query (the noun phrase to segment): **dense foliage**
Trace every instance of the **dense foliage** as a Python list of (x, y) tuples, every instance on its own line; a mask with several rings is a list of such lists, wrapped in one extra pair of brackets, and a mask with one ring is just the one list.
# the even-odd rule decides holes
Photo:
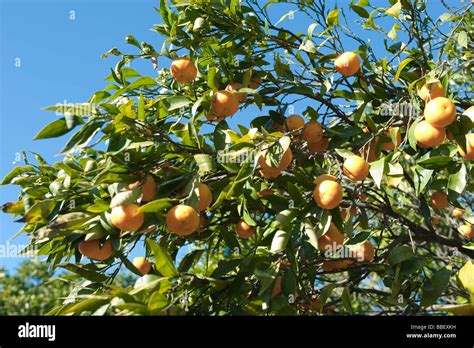
[[(119, 60), (106, 79), (109, 84), (81, 105), (58, 105), (48, 108), (61, 116), (39, 132), (35, 139), (55, 137), (76, 131), (61, 151), (65, 159), (50, 165), (37, 154), (35, 164), (24, 156), (25, 166), (14, 168), (1, 183), (21, 186), (20, 200), (3, 205), (3, 210), (18, 217), (39, 255), (46, 255), (50, 266), (67, 269), (75, 284), (70, 302), (56, 307), (52, 313), (145, 314), (330, 314), (334, 313), (387, 314), (444, 313), (439, 306), (458, 305), (450, 312), (473, 314), (469, 296), (474, 292), (474, 273), (469, 258), (474, 256), (474, 244), (469, 242), (473, 205), (473, 168), (468, 134), (473, 129), (472, 86), (473, 55), (471, 2), (449, 5), (438, 19), (430, 17), (432, 2), (417, 0), (340, 2), (339, 7), (325, 0), (261, 1), (256, 0), (172, 1), (161, 0), (156, 10), (163, 19), (152, 29), (166, 39), (160, 48), (127, 36), (131, 54), (113, 48), (103, 56)], [(447, 132), (435, 146), (422, 146), (415, 130), (422, 120), (426, 102), (438, 100), (422, 94), (423, 85), (435, 85), (454, 103), (455, 119), (434, 131)], [(346, 256), (331, 264), (322, 249), (322, 241), (342, 232), (345, 250), (365, 246), (375, 253), (354, 261)], [(170, 226), (170, 209), (180, 203), (202, 211), (199, 231), (189, 234)], [(342, 201), (323, 210), (325, 194), (314, 201), (315, 178), (325, 173), (335, 176), (324, 185), (336, 190), (333, 178), (343, 189)], [(356, 53), (349, 66), (360, 59), (360, 68), (342, 75), (334, 60), (346, 50)], [(354, 154), (364, 157), (361, 168), (370, 161), (369, 175), (357, 180), (347, 167)], [(81, 255), (89, 253), (79, 243), (98, 239), (113, 256), (95, 254), (95, 261)], [(173, 78), (169, 58), (190, 57), (187, 75)], [(125, 267), (138, 276), (134, 286), (113, 286), (113, 278)], [(142, 76), (132, 66), (135, 59), (146, 59), (158, 72), (157, 76)], [(231, 117), (235, 94), (218, 93), (234, 82), (240, 95), (240, 112)], [(145, 261), (132, 262), (129, 255), (138, 244), (146, 247)], [(211, 189), (212, 205), (197, 209), (205, 194), (200, 183)], [(120, 220), (126, 206), (133, 210), (134, 220)], [(306, 127), (294, 126), (300, 119), (288, 115), (302, 114)], [(299, 32), (294, 28), (307, 22), (307, 30)], [(464, 236), (457, 231), (460, 225), (467, 225)], [(313, 134), (308, 123), (324, 132)], [(270, 14), (286, 12), (278, 21)], [(146, 269), (146, 260), (153, 261), (151, 270)], [(222, 99), (224, 111), (215, 102)]]

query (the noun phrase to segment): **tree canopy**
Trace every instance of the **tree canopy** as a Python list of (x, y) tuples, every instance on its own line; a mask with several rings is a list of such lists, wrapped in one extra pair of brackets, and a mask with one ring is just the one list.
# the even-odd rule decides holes
[[(431, 14), (432, 1), (412, 0), (329, 2), (322, 0), (264, 1), (254, 0), (174, 1), (161, 0), (155, 10), (162, 20), (152, 29), (165, 40), (160, 48), (127, 35), (128, 52), (113, 48), (102, 56), (119, 60), (106, 79), (107, 85), (83, 103), (46, 107), (60, 116), (37, 133), (35, 140), (73, 134), (60, 151), (64, 158), (49, 164), (37, 153), (34, 160), (24, 155), (24, 165), (15, 167), (1, 182), (21, 186), (20, 200), (3, 204), (3, 211), (14, 215), (40, 256), (45, 257), (50, 267), (66, 269), (74, 285), (67, 302), (55, 307), (51, 314), (178, 315), (406, 314), (435, 313), (474, 314), (473, 236), (473, 167), (474, 151), (472, 85), (472, 3), (441, 3), (445, 13), (435, 19)], [(137, 59), (147, 60), (158, 74), (144, 77), (132, 67)], [(113, 283), (123, 268), (137, 275), (134, 285)], [(138, 245), (145, 246), (146, 253), (132, 260), (130, 256)]]

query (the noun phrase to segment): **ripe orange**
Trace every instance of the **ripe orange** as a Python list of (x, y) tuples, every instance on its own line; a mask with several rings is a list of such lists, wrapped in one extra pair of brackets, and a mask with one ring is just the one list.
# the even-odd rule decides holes
[(280, 163), (277, 168), (269, 166), (266, 162), (266, 155), (268, 151), (264, 150), (259, 158), (258, 162), (261, 168), (261, 172), (262, 176), (266, 179), (270, 178), (274, 178), (280, 175), (280, 173), (288, 167), (291, 162), (293, 158), (291, 149), (289, 147), (282, 157)]
[(474, 236), (474, 226), (467, 224), (465, 224), (458, 227), (458, 231), (464, 238), (468, 239), (472, 239)]
[(223, 90), (217, 92), (214, 96), (212, 101), (211, 110), (211, 117), (220, 119), (234, 115), (238, 110), (239, 105), (239, 101), (237, 97), (233, 93), (228, 91)]
[(447, 197), (446, 193), (445, 193), (441, 191), (436, 191), (438, 192), (434, 192), (431, 197), (431, 204), (433, 208), (442, 209), (447, 208), (449, 205), (448, 197)]
[(443, 97), (439, 97), (428, 102), (425, 107), (424, 114), (425, 120), (430, 123), (434, 127), (445, 127), (453, 123), (456, 117), (456, 108), (454, 104), (447, 98)]
[(323, 181), (326, 180), (336, 181), (337, 183), (337, 178), (335, 176), (328, 174), (322, 174), (315, 178), (314, 183), (316, 185), (317, 185)]
[(105, 260), (113, 255), (113, 250), (111, 240), (106, 240), (101, 248), (99, 240), (90, 240), (88, 241), (81, 241), (78, 246), (78, 250), (82, 255), (91, 258), (89, 259), (101, 260)]
[(436, 98), (445, 96), (445, 91), (443, 85), (438, 81), (430, 83), (428, 83), (424, 84), (418, 93), (419, 96), (423, 101), (427, 102)]
[(317, 143), (309, 142), (307, 144), (308, 151), (312, 153), (319, 152), (323, 152), (327, 150), (329, 146), (329, 139), (326, 137), (322, 137), (322, 139), (318, 142)]
[(198, 210), (201, 211), (205, 210), (211, 205), (212, 201), (212, 193), (208, 186), (207, 185), (203, 183), (199, 183), (198, 189), (199, 191), (199, 197)]
[(273, 190), (269, 188), (265, 188), (267, 189), (264, 189), (258, 192), (257, 195), (260, 197), (264, 197), (269, 195), (273, 195)]
[(301, 116), (293, 114), (288, 117), (287, 117), (285, 121), (286, 127), (290, 132), (301, 128), (304, 127), (305, 122), (304, 120)]
[(244, 87), (243, 86), (241, 83), (231, 83), (226, 86), (225, 91), (227, 91), (233, 93), (237, 98), (239, 102), (240, 102), (244, 101), (247, 97), (247, 93), (243, 92), (236, 92), (240, 89)]
[(356, 53), (352, 52), (345, 52), (337, 57), (334, 63), (335, 69), (344, 76), (348, 77), (353, 75), (357, 73), (360, 68), (360, 61)]
[(142, 275), (148, 274), (149, 273), (151, 269), (151, 265), (149, 261), (146, 259), (142, 257), (135, 257), (132, 262), (133, 265), (139, 270)]
[(395, 127), (396, 143), (395, 145), (393, 142), (391, 136), (391, 127), (385, 134), (386, 136), (389, 140), (389, 142), (387, 142), (383, 143), (382, 148), (382, 150), (387, 151), (392, 151), (401, 144), (401, 136), (400, 131), (398, 127)]
[(462, 217), (462, 216), (464, 212), (464, 210), (456, 207), (456, 208), (453, 209), (452, 214), (453, 217), (458, 218)]
[(466, 159), (470, 160), (474, 160), (474, 133), (469, 133), (471, 134), (466, 134), (466, 151), (464, 151), (458, 144), (457, 148), (460, 155)]
[(176, 82), (181, 83), (189, 83), (195, 80), (197, 76), (197, 69), (192, 60), (188, 58), (176, 58), (172, 63), (170, 69), (172, 75)]
[(425, 121), (420, 121), (416, 126), (414, 131), (414, 135), (417, 141), (417, 145), (423, 148), (427, 148), (436, 147), (444, 142), (446, 133), (444, 128), (433, 127), (429, 122)]
[(198, 229), (200, 220), (199, 215), (196, 210), (192, 207), (187, 205), (177, 205), (169, 210), (166, 216), (166, 223), (169, 230), (174, 233), (180, 236), (185, 236), (189, 235), (193, 233)]
[(369, 163), (359, 156), (354, 155), (347, 158), (344, 162), (343, 167), (343, 171), (346, 176), (350, 179), (354, 181), (362, 181), (368, 176), (369, 172)]
[[(344, 236), (337, 228), (332, 222), (327, 232), (322, 236), (318, 239), (318, 249), (322, 251), (327, 251), (328, 247), (334, 248), (335, 247), (342, 245), (344, 241)], [(332, 250), (333, 252), (336, 250)]]
[(321, 125), (317, 122), (308, 122), (308, 123), (304, 125), (302, 136), (302, 139), (308, 142), (309, 143), (317, 143), (321, 141), (323, 136), (323, 129)]
[(137, 231), (142, 225), (144, 221), (144, 213), (138, 212), (139, 206), (136, 204), (132, 203), (112, 208), (110, 219), (113, 225), (117, 228), (124, 231)]
[(241, 220), (240, 221), (236, 223), (236, 227), (235, 229), (236, 233), (240, 238), (247, 239), (251, 238), (254, 234), (255, 227), (253, 226), (248, 225), (245, 221)]
[(350, 260), (337, 260), (335, 261), (324, 261), (321, 266), (324, 271), (327, 272), (339, 270), (344, 270), (353, 262)]
[(318, 206), (324, 209), (332, 209), (338, 206), (342, 199), (343, 195), (342, 188), (339, 183), (331, 180), (325, 180), (317, 184), (313, 192), (313, 197), (315, 201)]
[[(157, 186), (153, 176), (149, 175), (147, 175), (141, 187), (142, 193), (142, 202), (147, 202), (152, 201), (155, 197), (157, 193)], [(140, 186), (141, 183), (138, 181), (128, 185), (129, 190), (130, 189)]]
[(367, 241), (363, 243), (355, 246), (355, 247), (350, 248), (350, 250), (354, 258), (358, 261), (362, 261), (371, 262), (374, 258), (375, 254), (375, 250), (372, 244), (368, 241)]

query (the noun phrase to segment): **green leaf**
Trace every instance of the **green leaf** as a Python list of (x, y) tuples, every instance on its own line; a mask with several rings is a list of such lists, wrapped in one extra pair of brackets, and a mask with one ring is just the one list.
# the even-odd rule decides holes
[(46, 126), (33, 138), (34, 140), (50, 138), (58, 137), (63, 135), (67, 133), (71, 130), (78, 124), (85, 123), (82, 119), (74, 116), (74, 120), (73, 124), (69, 128), (65, 118), (61, 118), (50, 123)]
[(458, 33), (457, 37), (457, 41), (460, 46), (466, 48), (468, 48), (468, 35), (466, 31), (462, 31)]
[(162, 294), (158, 291), (155, 291), (150, 297), (148, 301), (148, 307), (152, 310), (162, 309), (168, 305), (168, 301), (167, 297)]
[(445, 268), (443, 268), (434, 274), (431, 279), (427, 280), (424, 284), (422, 289), (421, 302), (421, 307), (426, 307), (435, 304), (440, 296), (441, 296), (447, 287), (449, 283), (451, 272)]
[(339, 11), (337, 8), (330, 12), (329, 12), (327, 17), (326, 18), (326, 24), (329, 26), (338, 25), (339, 21), (338, 20)]
[(140, 206), (139, 211), (144, 213), (148, 212), (153, 213), (163, 213), (172, 207), (172, 203), (171, 199), (167, 198), (161, 198), (163, 199), (158, 199), (147, 203), (144, 205)]
[(166, 277), (173, 277), (179, 274), (174, 265), (171, 257), (167, 250), (162, 246), (157, 243), (154, 240), (149, 239), (148, 238), (146, 242), (154, 255), (155, 263), (156, 270), (161, 274)]
[(286, 247), (291, 235), (291, 233), (281, 230), (277, 230), (273, 237), (271, 245), (270, 250), (273, 253), (277, 253), (283, 251)]
[(400, 63), (400, 64), (396, 73), (394, 77), (394, 83), (397, 83), (398, 80), (400, 75), (403, 70), (408, 64), (414, 60), (413, 58), (409, 57), (405, 59)]
[(133, 189), (121, 192), (114, 196), (110, 204), (110, 208), (114, 208), (115, 207), (132, 203), (135, 203), (142, 194), (142, 190), (138, 187), (133, 188)]
[(387, 10), (386, 9), (385, 14), (389, 15), (398, 19), (402, 8), (402, 5), (400, 1), (397, 1), (394, 5)]
[(189, 105), (190, 103), (191, 105), (191, 100), (190, 100), (186, 97), (178, 96), (175, 96), (171, 97), (166, 99), (166, 100), (169, 104), (169, 106), (168, 111), (172, 111)]
[(6, 185), (11, 183), (13, 179), (14, 179), (22, 174), (27, 173), (34, 173), (35, 171), (33, 167), (32, 166), (28, 166), (22, 167), (17, 166), (13, 169), (5, 176), (0, 184), (2, 185)]
[(398, 246), (393, 249), (390, 253), (388, 257), (388, 261), (390, 265), (394, 266), (413, 257), (413, 253), (411, 248), (407, 246), (403, 245), (402, 246)]
[(417, 164), (426, 169), (434, 170), (443, 169), (450, 165), (451, 165), (455, 162), (453, 158), (448, 156), (434, 156), (427, 159), (419, 161)]
[(103, 274), (97, 272), (97, 268), (94, 264), (84, 265), (77, 265), (69, 263), (64, 264), (59, 264), (58, 266), (76, 274), (93, 282), (101, 283), (105, 282), (108, 278)]
[(384, 172), (385, 166), (385, 157), (383, 157), (378, 160), (370, 163), (370, 174), (376, 185), (376, 186), (380, 188)]
[(142, 91), (140, 91), (139, 101), (138, 106), (137, 112), (137, 116), (139, 120), (145, 120), (145, 102), (144, 100)]
[(450, 175), (448, 181), (447, 188), (448, 186), (448, 193), (450, 200), (454, 201), (457, 197), (463, 193), (466, 187), (467, 183), (468, 175), (466, 167), (464, 163), (462, 163), (458, 172)]
[(217, 91), (219, 88), (219, 77), (217, 73), (217, 68), (215, 67), (211, 67), (208, 72), (207, 80), (207, 84), (212, 90)]
[(472, 260), (468, 260), (460, 270), (458, 274), (458, 277), (460, 281), (463, 286), (471, 295), (471, 297), (474, 297), (474, 264), (470, 261)]
[(77, 315), (83, 312), (89, 312), (93, 311), (97, 309), (103, 305), (109, 302), (109, 299), (105, 298), (92, 298), (76, 303), (70, 307), (65, 311), (65, 314), (69, 314), (73, 313)]
[(127, 35), (125, 39), (125, 43), (133, 45), (141, 49), (141, 45), (139, 43), (133, 35)]
[(355, 5), (352, 5), (349, 7), (361, 17), (364, 18), (369, 18), (369, 14), (363, 7)]

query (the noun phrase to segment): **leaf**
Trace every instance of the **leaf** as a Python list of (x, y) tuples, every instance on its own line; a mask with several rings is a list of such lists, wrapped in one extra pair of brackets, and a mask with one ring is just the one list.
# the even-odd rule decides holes
[(400, 64), (396, 73), (394, 77), (394, 83), (396, 84), (398, 80), (400, 75), (403, 70), (408, 64), (414, 60), (413, 58), (409, 57), (405, 59), (400, 63)]
[(158, 291), (155, 291), (150, 297), (148, 301), (148, 307), (152, 310), (162, 309), (168, 305), (168, 301), (167, 297), (162, 294)]
[(400, 1), (397, 1), (394, 5), (387, 10), (386, 9), (385, 14), (389, 15), (398, 19), (402, 8), (402, 5)]
[(147, 239), (146, 243), (147, 243), (154, 255), (155, 263), (156, 268), (159, 273), (166, 277), (173, 277), (179, 274), (174, 265), (171, 257), (166, 249), (162, 246), (157, 243), (153, 240)]
[(439, 311), (444, 311), (460, 316), (474, 316), (474, 306), (471, 304), (463, 304), (459, 305), (446, 305), (436, 306), (435, 309)]
[(109, 96), (108, 101), (112, 101), (126, 92), (126, 91), (136, 89), (143, 87), (152, 86), (157, 84), (156, 80), (151, 77), (147, 76), (145, 76), (137, 79), (126, 87), (120, 89), (110, 97)]
[(211, 156), (207, 154), (195, 154), (194, 158), (199, 168), (199, 174), (203, 174), (215, 171), (217, 167), (217, 166), (212, 156)]
[(458, 277), (460, 281), (463, 286), (471, 295), (471, 297), (474, 297), (474, 264), (470, 261), (472, 260), (468, 260), (460, 270), (458, 274)]
[(168, 111), (172, 111), (189, 105), (190, 103), (191, 105), (191, 100), (190, 100), (186, 97), (178, 96), (175, 96), (171, 97), (166, 99), (166, 100), (169, 104), (169, 106)]
[(67, 133), (74, 128), (77, 124), (84, 123), (83, 120), (77, 117), (74, 117), (74, 122), (72, 126), (68, 127), (67, 123), (65, 118), (61, 118), (50, 123), (46, 126), (33, 138), (34, 140), (50, 138), (58, 137), (63, 135)]
[(337, 8), (330, 12), (329, 12), (327, 17), (326, 18), (326, 24), (329, 26), (338, 25), (339, 21), (338, 20), (339, 11)]
[(273, 253), (277, 253), (283, 251), (286, 247), (291, 235), (292, 234), (282, 230), (277, 230), (273, 237), (271, 245), (270, 250)]
[(70, 307), (65, 311), (65, 314), (69, 314), (73, 313), (77, 315), (83, 312), (88, 312), (93, 311), (105, 304), (109, 302), (109, 299), (105, 298), (90, 298), (83, 301), (76, 303)]
[(140, 205), (139, 212), (145, 213), (147, 212), (154, 213), (163, 213), (167, 210), (172, 207), (172, 203), (171, 199), (167, 198), (161, 198), (163, 199), (158, 199), (147, 203), (141, 206)]
[(131, 190), (124, 191), (119, 193), (113, 197), (110, 204), (110, 208), (113, 208), (119, 206), (136, 202), (140, 197), (142, 194), (141, 188), (137, 187), (136, 187)]
[(309, 39), (311, 39), (313, 35), (314, 30), (317, 26), (319, 24), (315, 23), (312, 23), (312, 24), (308, 26), (307, 33)]
[(208, 72), (207, 79), (207, 84), (212, 90), (217, 91), (219, 88), (219, 77), (217, 73), (217, 68), (215, 67), (211, 67)]
[(448, 186), (448, 193), (450, 197), (456, 196), (462, 194), (467, 184), (467, 178), (468, 176), (466, 167), (464, 163), (460, 166), (460, 167), (459, 171), (449, 176), (448, 183), (447, 188)]
[(466, 48), (468, 48), (468, 35), (466, 31), (462, 31), (458, 33), (457, 37), (457, 41), (460, 46)]
[(60, 264), (57, 266), (77, 274), (84, 278), (85, 278), (93, 282), (101, 283), (105, 282), (108, 278), (103, 274), (96, 272), (97, 268), (94, 264), (84, 265), (77, 265), (69, 263), (64, 264)]
[(452, 272), (444, 268), (435, 273), (432, 278), (426, 281), (422, 288), (421, 303), (420, 301), (422, 307), (426, 307), (436, 303), (438, 299), (443, 293), (447, 287)]
[(418, 162), (417, 164), (426, 169), (435, 170), (439, 169), (443, 169), (450, 165), (454, 163), (454, 159), (452, 157), (446, 156), (434, 156), (427, 159)]
[(125, 39), (125, 42), (128, 44), (133, 45), (141, 49), (141, 45), (139, 43), (133, 35), (127, 35)]
[(34, 168), (31, 166), (19, 167), (21, 166), (17, 166), (9, 172), (3, 179), (0, 185), (6, 185), (11, 183), (13, 179), (14, 179), (24, 173), (31, 173), (35, 172)]
[(138, 106), (137, 112), (137, 116), (139, 120), (145, 120), (145, 100), (144, 100), (142, 91), (140, 91), (139, 101)]
[(396, 40), (398, 36), (397, 35), (397, 30), (400, 30), (401, 28), (399, 24), (397, 23), (395, 23), (391, 29), (387, 34), (387, 36), (393, 40)]
[(364, 18), (369, 18), (369, 14), (363, 7), (355, 5), (352, 5), (349, 7), (361, 17)]
[(388, 257), (388, 261), (390, 265), (394, 266), (413, 257), (413, 253), (411, 248), (407, 246), (403, 245), (402, 246), (398, 246), (393, 249), (390, 253)]
[(378, 188), (380, 188), (384, 172), (385, 166), (385, 157), (383, 157), (378, 160), (370, 163), (370, 172), (371, 176), (375, 183)]

